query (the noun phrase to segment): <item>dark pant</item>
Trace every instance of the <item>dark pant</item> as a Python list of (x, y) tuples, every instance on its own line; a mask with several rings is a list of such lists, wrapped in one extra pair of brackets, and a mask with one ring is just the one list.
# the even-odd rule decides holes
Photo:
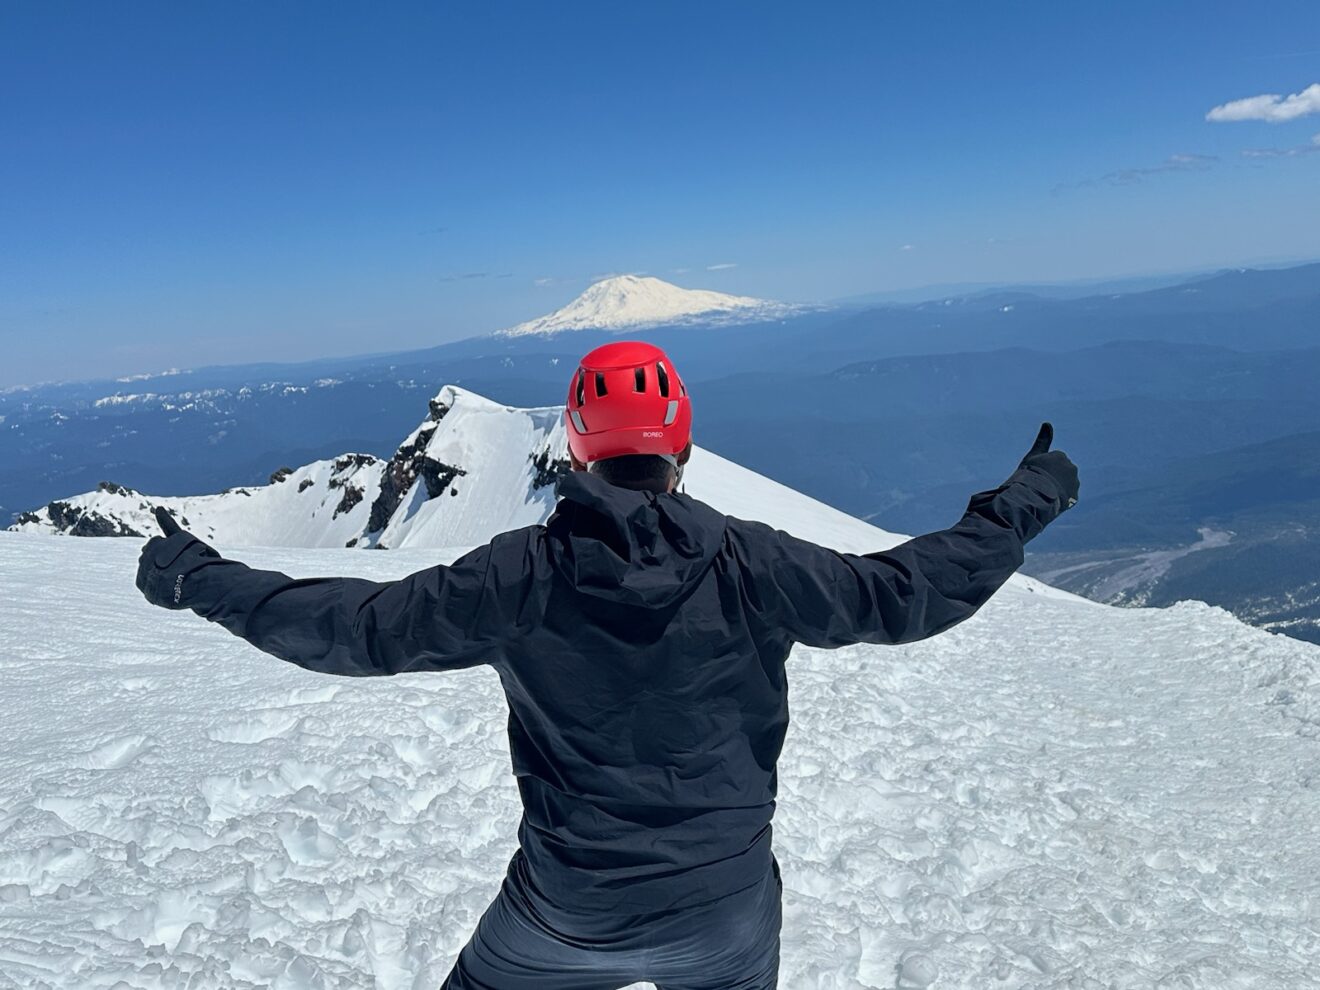
[(777, 864), (763, 879), (747, 889), (708, 904), (670, 912), (634, 915), (585, 915), (556, 910), (528, 884), (519, 852), (514, 858), (499, 895), (485, 913), (441, 990), (614, 990), (638, 982), (652, 982), (660, 990), (774, 990), (777, 984), (782, 885)]

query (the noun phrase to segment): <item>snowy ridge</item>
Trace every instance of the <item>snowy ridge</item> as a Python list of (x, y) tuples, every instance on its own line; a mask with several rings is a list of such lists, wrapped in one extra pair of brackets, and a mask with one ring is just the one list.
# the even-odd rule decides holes
[(372, 508), (376, 515), (361, 545), (389, 547), (450, 547), (483, 543), (494, 533), (542, 522), (554, 507), (554, 482), (569, 467), (562, 406), (522, 409), (505, 406), (454, 386), (446, 386), (431, 404), (431, 417), (407, 438), (386, 469), (386, 489), (392, 484), (400, 499), (394, 509), (383, 502)]
[(93, 492), (50, 503), (39, 510), (22, 514), (10, 529), (21, 532), (85, 536), (147, 536), (158, 532), (152, 513), (157, 505), (169, 509), (182, 523), (207, 541), (232, 546), (346, 547), (456, 546), (484, 541), (490, 533), (543, 521), (554, 506), (554, 481), (568, 466), (561, 408), (521, 409), (506, 407), (459, 388), (446, 385), (429, 404), (429, 415), (407, 438), (388, 462), (365, 454), (350, 454), (273, 475), (269, 485), (236, 488), (221, 494), (190, 497), (154, 497), (107, 481)]
[(167, 508), (180, 523), (208, 541), (230, 544), (301, 547), (341, 547), (363, 533), (371, 505), (377, 497), (385, 462), (366, 454), (346, 454), (334, 459), (318, 461), (290, 472), (278, 471), (267, 486), (238, 487), (216, 495), (173, 497), (150, 496), (111, 482), (104, 482), (93, 492), (53, 502), (37, 511), (22, 514), (10, 530), (53, 535), (143, 537), (160, 533), (153, 514), (158, 505)]
[(750, 297), (730, 295), (713, 291), (685, 289), (655, 277), (624, 275), (598, 281), (566, 306), (547, 315), (498, 332), (502, 336), (546, 335), (575, 330), (618, 330), (689, 323), (745, 323), (779, 319), (800, 311), (802, 307)]

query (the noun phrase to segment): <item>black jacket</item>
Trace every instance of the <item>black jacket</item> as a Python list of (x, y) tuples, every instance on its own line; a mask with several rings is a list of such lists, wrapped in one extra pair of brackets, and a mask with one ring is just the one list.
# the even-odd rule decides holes
[(313, 671), (352, 676), (447, 670), (488, 663), (499, 673), (508, 699), (512, 762), (525, 809), (519, 835), (532, 879), (550, 899), (571, 910), (646, 912), (707, 901), (758, 882), (769, 868), (777, 763), (789, 719), (784, 663), (794, 642), (829, 648), (855, 643), (902, 644), (932, 636), (971, 616), (1023, 562), (1023, 546), (1063, 509), (1064, 494), (1049, 474), (1022, 467), (999, 489), (974, 496), (957, 525), (866, 556), (834, 552), (757, 523), (731, 518), (684, 494), (655, 495), (613, 487), (593, 476), (576, 472), (560, 482), (560, 501), (547, 524), (508, 532), (457, 560), (386, 584), (351, 578), (295, 579), (223, 559), (187, 532), (152, 541), (144, 552), (143, 592), (163, 605), (191, 609), (269, 653)]

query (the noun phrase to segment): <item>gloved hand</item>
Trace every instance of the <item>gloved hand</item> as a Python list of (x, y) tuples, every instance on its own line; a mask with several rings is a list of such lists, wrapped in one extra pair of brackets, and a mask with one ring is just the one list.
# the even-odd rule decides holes
[(1036, 472), (1050, 479), (1058, 489), (1062, 497), (1060, 512), (1065, 511), (1073, 506), (1078, 499), (1080, 486), (1077, 467), (1063, 451), (1050, 451), (1053, 440), (1053, 428), (1051, 423), (1044, 422), (1033, 445), (1020, 463), (1018, 471)]
[(144, 545), (140, 557), (135, 585), (149, 602), (170, 609), (187, 609), (187, 578), (189, 574), (213, 559), (220, 559), (220, 555), (212, 548), (179, 526), (165, 508), (157, 506), (155, 516), (165, 535), (153, 537)]

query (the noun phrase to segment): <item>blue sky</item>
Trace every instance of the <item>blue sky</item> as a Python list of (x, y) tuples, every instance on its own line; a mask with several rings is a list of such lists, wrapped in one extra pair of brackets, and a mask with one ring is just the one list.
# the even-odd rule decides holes
[[(1320, 3), (1250, 3), (1104, 4), (446, 4), (72, 3), (0, 5), (0, 328), (5, 354), (0, 384), (415, 347), (500, 328), (560, 306), (602, 273), (642, 270), (689, 286), (804, 301), (941, 282), (1060, 280), (1320, 257), (1320, 112), (1311, 112), (1307, 88), (1320, 80)], [(1292, 103), (1257, 102), (1206, 120), (1214, 106), (1269, 94), (1300, 96)]]

